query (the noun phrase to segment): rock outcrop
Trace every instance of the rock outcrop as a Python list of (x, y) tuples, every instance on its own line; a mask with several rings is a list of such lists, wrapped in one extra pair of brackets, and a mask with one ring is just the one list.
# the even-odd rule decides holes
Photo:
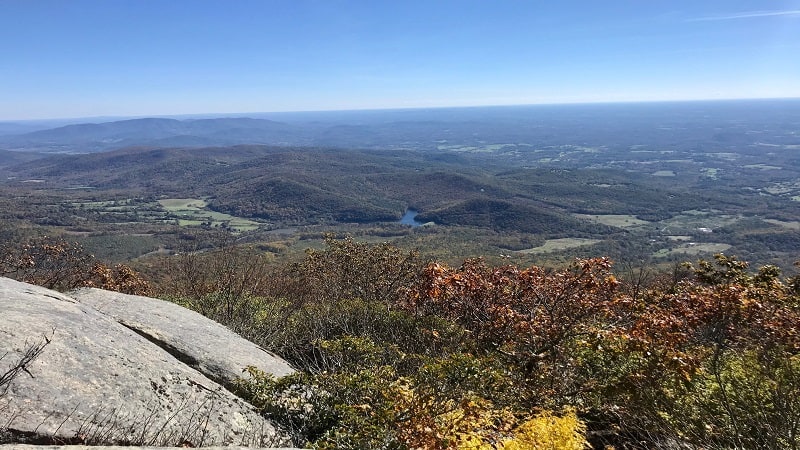
[(136, 297), (96, 290), (81, 290), (71, 296), (0, 277), (0, 357), (0, 376), (32, 345), (49, 341), (39, 357), (26, 367), (4, 391), (0, 387), (0, 430), (5, 430), (5, 438), (40, 443), (110, 443), (163, 446), (199, 446), (230, 445), (274, 447), (288, 444), (287, 438), (250, 406), (213, 379), (228, 385), (245, 365), (254, 365), (280, 376), (292, 371), (285, 362), (240, 338), (222, 326), (173, 304), (143, 297)]
[(243, 376), (242, 368), (252, 365), (279, 377), (294, 372), (287, 362), (240, 337), (228, 329), (198, 313), (169, 302), (142, 296), (136, 296), (90, 288), (69, 292), (70, 297), (111, 317), (119, 323), (144, 337), (209, 378), (223, 385), (229, 385), (237, 378)]

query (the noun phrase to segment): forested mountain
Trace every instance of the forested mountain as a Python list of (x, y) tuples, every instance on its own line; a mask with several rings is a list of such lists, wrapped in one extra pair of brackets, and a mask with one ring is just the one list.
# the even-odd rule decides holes
[(303, 140), (292, 126), (264, 119), (234, 118), (183, 120), (156, 118), (144, 118), (101, 123), (77, 124), (23, 134), (0, 137), (0, 146), (8, 149), (23, 150), (33, 150), (68, 153), (84, 153), (104, 151), (133, 145), (164, 146), (187, 146), (192, 147), (212, 145), (229, 145), (241, 143), (296, 143)]
[[(176, 245), (172, 239), (135, 236), (166, 232), (169, 226), (213, 229), (221, 227), (254, 234), (250, 240), (276, 240), (275, 230), (300, 236), (318, 236), (331, 229), (396, 237), (411, 246), (423, 246), (433, 253), (450, 252), (453, 258), (490, 253), (538, 262), (601, 254), (622, 260), (669, 262), (695, 255), (731, 252), (759, 264), (772, 263), (789, 268), (800, 250), (800, 183), (800, 100), (780, 100), (609, 105), (579, 105), (279, 114), (270, 118), (140, 119), (68, 126), (0, 139), (0, 149), (12, 141), (59, 154), (1, 151), (0, 159), (1, 184), (4, 220), (58, 227), (61, 232), (121, 234), (136, 242), (130, 254), (145, 254), (160, 242), (164, 247)], [(397, 222), (406, 211), (414, 210), (417, 222), (437, 225), (408, 231)]]
[(100, 152), (129, 146), (190, 147), (223, 146), (242, 144), (258, 144), (383, 149), (414, 149), (421, 150), (481, 148), (486, 145), (501, 145), (545, 147), (566, 145), (604, 148), (611, 151), (626, 150), (633, 146), (658, 144), (661, 151), (684, 151), (688, 149), (710, 151), (739, 151), (758, 142), (778, 145), (797, 144), (799, 100), (750, 101), (652, 103), (593, 105), (549, 105), (502, 107), (421, 109), (336, 112), (255, 114), (245, 117), (223, 117), (196, 119), (146, 118), (76, 124), (12, 135), (0, 135), (0, 149), (72, 153)]

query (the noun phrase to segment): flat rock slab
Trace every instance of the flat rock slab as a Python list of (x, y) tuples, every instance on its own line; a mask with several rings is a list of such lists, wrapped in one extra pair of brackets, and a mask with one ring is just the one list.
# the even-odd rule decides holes
[(68, 443), (118, 443), (138, 445), (171, 446), (235, 445), (265, 447), (286, 445), (290, 442), (249, 405), (218, 384), (110, 316), (57, 292), (0, 277), (0, 357), (0, 374), (5, 373), (33, 343), (49, 340), (41, 355), (9, 385), (7, 392), (0, 396), (0, 429), (31, 442), (42, 442), (41, 438)]
[(91, 288), (70, 291), (69, 296), (113, 318), (126, 327), (145, 337), (188, 365), (221, 384), (228, 386), (239, 377), (244, 376), (243, 369), (251, 365), (278, 377), (290, 374), (293, 370), (287, 362), (273, 354), (242, 338), (227, 328), (200, 314), (173, 303), (148, 297), (130, 295)]

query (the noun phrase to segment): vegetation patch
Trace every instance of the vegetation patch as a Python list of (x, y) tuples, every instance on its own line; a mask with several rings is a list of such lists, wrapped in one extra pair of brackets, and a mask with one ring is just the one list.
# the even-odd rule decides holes
[(660, 170), (653, 173), (652, 174), (653, 176), (662, 177), (675, 177), (676, 175), (675, 171), (669, 170)]
[(687, 210), (671, 218), (660, 221), (659, 224), (662, 232), (671, 235), (690, 235), (698, 233), (700, 229), (714, 230), (732, 225), (740, 221), (742, 217), (738, 215), (723, 214), (718, 211), (710, 210), (705, 211), (691, 210)]
[(769, 193), (774, 195), (793, 194), (800, 191), (800, 182), (775, 182), (770, 184), (763, 188), (763, 190)]
[(764, 223), (765, 222), (781, 226), (789, 229), (796, 230), (800, 230), (800, 221), (792, 221), (790, 222), (773, 219), (764, 219)]
[(612, 214), (600, 215), (576, 214), (575, 216), (582, 219), (590, 220), (594, 222), (610, 226), (622, 228), (634, 227), (637, 226), (650, 224), (652, 222), (641, 220), (632, 215), (622, 215)]
[(436, 147), (440, 150), (468, 153), (492, 153), (497, 152), (506, 148), (513, 148), (517, 147), (517, 144), (489, 144), (487, 145), (474, 146), (460, 145), (439, 145)]
[(667, 240), (668, 239), (672, 241), (689, 241), (693, 238), (691, 236), (681, 235), (673, 235), (671, 236), (667, 236)]
[(675, 255), (687, 255), (695, 256), (699, 255), (721, 253), (731, 248), (732, 246), (728, 244), (718, 243), (688, 243), (669, 249), (662, 249), (654, 253), (654, 256), (661, 257)]
[(551, 239), (546, 241), (544, 245), (519, 251), (520, 253), (535, 254), (547, 253), (584, 246), (592, 245), (601, 242), (601, 240), (584, 238), (561, 238), (559, 239)]
[(742, 167), (750, 169), (767, 170), (780, 170), (783, 168), (779, 166), (778, 166), (763, 164), (753, 164), (749, 165), (745, 165)]
[(188, 198), (171, 198), (167, 199), (161, 199), (157, 202), (172, 215), (177, 217), (178, 224), (182, 226), (200, 226), (228, 228), (239, 232), (256, 230), (264, 224), (248, 219), (242, 218), (219, 212), (206, 209), (207, 205), (206, 201), (202, 199)]
[[(323, 449), (414, 448), (436, 450), (476, 448), (499, 449), (665, 448), (665, 442), (687, 448), (798, 448), (800, 441), (792, 426), (800, 422), (800, 337), (796, 334), (799, 275), (785, 280), (774, 265), (750, 273), (746, 262), (720, 255), (666, 272), (615, 272), (608, 258), (578, 259), (561, 269), (516, 266), (505, 261), (495, 267), (482, 259), (469, 259), (455, 267), (388, 244), (368, 244), (326, 237), (323, 248), (306, 251), (305, 258), (278, 264), (259, 247), (227, 245), (214, 250), (165, 256), (153, 267), (151, 283), (127, 266), (105, 266), (72, 244), (46, 239), (0, 248), (0, 274), (62, 290), (88, 285), (134, 293), (154, 292), (200, 312), (287, 359), (298, 371), (279, 380), (250, 366), (249, 376), (233, 385), (236, 391), (292, 437), (294, 447)], [(0, 398), (6, 377), (0, 369)], [(709, 249), (718, 244), (699, 244), (693, 247)]]
[(179, 212), (186, 210), (195, 210), (204, 208), (207, 206), (207, 202), (202, 199), (180, 198), (173, 198), (169, 199), (161, 199), (158, 201), (166, 210)]
[(717, 152), (715, 153), (710, 153), (707, 155), (714, 157), (718, 159), (729, 161), (734, 161), (738, 159), (741, 156), (736, 153), (728, 152)]

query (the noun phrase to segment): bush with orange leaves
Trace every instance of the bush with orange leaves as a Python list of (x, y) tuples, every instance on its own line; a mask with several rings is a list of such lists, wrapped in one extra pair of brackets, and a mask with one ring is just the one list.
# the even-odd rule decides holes
[[(517, 407), (556, 409), (572, 405), (596, 427), (610, 429), (619, 435), (660, 445), (671, 439), (703, 445), (748, 448), (795, 448), (800, 445), (800, 418), (800, 302), (792, 279), (784, 285), (777, 269), (768, 265), (755, 274), (747, 273), (747, 263), (717, 254), (714, 262), (700, 261), (696, 267), (688, 265), (694, 275), (665, 289), (657, 284), (632, 297), (631, 290), (619, 289), (608, 259), (579, 260), (564, 270), (547, 270), (540, 268), (490, 267), (480, 260), (468, 260), (458, 269), (439, 264), (428, 264), (418, 284), (408, 292), (406, 307), (417, 316), (442, 316), (464, 327), (479, 350), (508, 364), (518, 392)], [(753, 392), (768, 401), (758, 401)]]
[(532, 389), (526, 392), (532, 402), (540, 404), (542, 399), (547, 399), (547, 406), (560, 406), (589, 387), (595, 380), (584, 379), (574, 348), (597, 345), (622, 324), (624, 317), (620, 315), (616, 293), (618, 282), (612, 273), (610, 261), (604, 258), (577, 261), (566, 269), (554, 271), (536, 267), (521, 269), (513, 266), (491, 267), (479, 259), (468, 260), (458, 269), (435, 263), (427, 266), (417, 286), (409, 292), (406, 307), (417, 315), (435, 315), (447, 318), (467, 328), (479, 349), (499, 355), (514, 366), (524, 385)]
[(748, 273), (748, 263), (719, 254), (713, 262), (701, 260), (697, 266), (687, 265), (694, 273), (694, 277), (680, 283), (670, 292), (654, 290), (645, 293), (639, 302), (635, 320), (627, 332), (629, 354), (638, 355), (643, 364), (631, 376), (624, 400), (635, 407), (638, 418), (652, 428), (658, 426), (689, 441), (720, 448), (800, 448), (800, 300), (791, 283), (782, 282), (777, 268), (767, 265), (754, 274)]
[[(628, 286), (614, 276), (610, 260), (602, 258), (579, 260), (564, 269), (492, 267), (480, 260), (468, 260), (456, 268), (436, 263), (424, 265), (417, 258), (388, 244), (374, 245), (328, 239), (328, 249), (309, 253), (305, 261), (278, 272), (268, 293), (253, 297), (252, 329), (260, 344), (289, 358), (300, 371), (281, 381), (257, 376), (241, 385), (240, 392), (295, 435), (296, 445), (320, 448), (501, 448), (536, 448), (541, 438), (552, 448), (581, 447), (587, 438), (596, 449), (609, 444), (620, 448), (800, 448), (800, 277), (783, 281), (773, 266), (750, 274), (745, 263), (722, 255), (651, 282)], [(263, 338), (273, 329), (288, 330), (283, 340)]]
[(129, 266), (118, 264), (110, 267), (96, 259), (79, 244), (75, 242), (69, 242), (61, 238), (45, 237), (31, 239), (21, 244), (7, 243), (0, 245), (0, 275), (55, 290), (65, 291), (81, 287), (94, 287), (131, 294), (145, 295), (150, 292), (149, 283)]

